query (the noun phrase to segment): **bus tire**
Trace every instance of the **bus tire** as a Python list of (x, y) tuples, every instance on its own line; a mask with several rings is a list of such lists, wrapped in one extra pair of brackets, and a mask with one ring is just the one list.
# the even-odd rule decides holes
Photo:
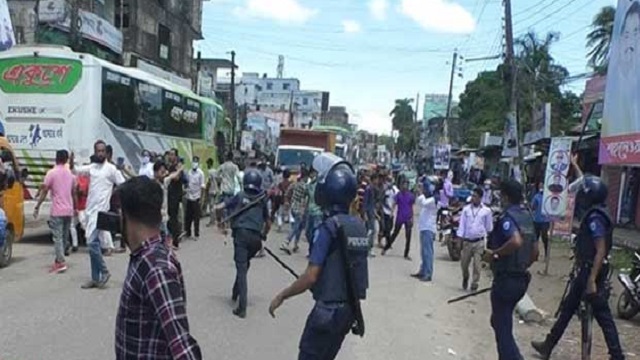
[(12, 246), (15, 238), (15, 234), (12, 228), (7, 228), (6, 233), (6, 238), (3, 246), (0, 250), (0, 268), (7, 267), (10, 263), (12, 256)]

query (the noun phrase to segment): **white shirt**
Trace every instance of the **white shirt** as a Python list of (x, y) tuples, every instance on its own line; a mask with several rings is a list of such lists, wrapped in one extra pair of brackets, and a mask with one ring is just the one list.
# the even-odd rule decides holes
[(385, 191), (385, 203), (383, 207), (383, 210), (384, 214), (391, 216), (393, 215), (393, 207), (395, 203), (395, 197), (399, 190), (395, 185), (391, 185), (393, 186), (387, 186), (386, 190)]
[(438, 205), (436, 200), (433, 196), (428, 198), (426, 198), (423, 194), (418, 197), (416, 202), (420, 208), (420, 211), (418, 223), (418, 231), (430, 231), (434, 233), (437, 231), (436, 222), (437, 217)]
[(98, 213), (100, 212), (109, 211), (110, 205), (110, 200), (114, 186), (124, 183), (125, 179), (120, 171), (113, 164), (106, 162), (99, 164), (95, 163), (79, 167), (77, 170), (78, 173), (88, 173), (90, 177), (85, 220), (85, 227), (88, 237), (96, 230)]
[(188, 182), (187, 186), (186, 195), (187, 200), (195, 201), (200, 199), (202, 194), (202, 190), (206, 188), (206, 184), (204, 174), (202, 170), (198, 168), (188, 171), (186, 175)]
[(147, 176), (148, 178), (153, 180), (154, 178), (154, 172), (153, 170), (154, 164), (150, 162), (145, 165), (143, 165), (140, 167), (138, 175), (141, 176)]
[(474, 240), (481, 238), (485, 238), (493, 229), (493, 215), (491, 209), (483, 204), (481, 204), (477, 207), (470, 203), (463, 208), (460, 220), (459, 227), (457, 231), (457, 236), (463, 239)]

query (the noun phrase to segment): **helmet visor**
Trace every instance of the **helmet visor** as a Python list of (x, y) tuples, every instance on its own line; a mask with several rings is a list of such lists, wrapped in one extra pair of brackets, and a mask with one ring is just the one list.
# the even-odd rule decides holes
[(330, 171), (335, 167), (340, 164), (345, 164), (349, 166), (353, 170), (350, 164), (340, 157), (328, 152), (325, 152), (315, 157), (313, 161), (312, 166), (317, 172), (318, 174), (317, 178), (319, 183), (323, 183)]

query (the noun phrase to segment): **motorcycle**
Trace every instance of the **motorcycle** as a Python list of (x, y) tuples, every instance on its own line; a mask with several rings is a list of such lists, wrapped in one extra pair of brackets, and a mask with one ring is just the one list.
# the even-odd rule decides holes
[(448, 208), (442, 210), (441, 217), (439, 224), (439, 239), (443, 246), (446, 246), (448, 251), (449, 256), (452, 261), (459, 261), (461, 257), (462, 247), (462, 240), (456, 236), (462, 211), (462, 207), (458, 208)]
[(640, 311), (640, 252), (634, 252), (633, 269), (629, 274), (624, 274), (622, 273), (618, 275), (618, 279), (625, 289), (620, 295), (618, 299), (617, 308), (618, 316), (622, 319), (628, 320), (637, 315)]

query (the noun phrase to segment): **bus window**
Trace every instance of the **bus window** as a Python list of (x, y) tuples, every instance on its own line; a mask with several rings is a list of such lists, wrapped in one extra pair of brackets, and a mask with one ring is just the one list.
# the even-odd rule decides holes
[(135, 129), (138, 121), (138, 113), (136, 103), (136, 93), (132, 85), (132, 79), (129, 77), (103, 68), (102, 105), (102, 114), (118, 126), (130, 129)]
[(137, 93), (136, 102), (139, 109), (138, 129), (141, 130), (159, 133), (162, 133), (162, 92), (159, 87), (145, 83), (141, 81), (137, 81)]

